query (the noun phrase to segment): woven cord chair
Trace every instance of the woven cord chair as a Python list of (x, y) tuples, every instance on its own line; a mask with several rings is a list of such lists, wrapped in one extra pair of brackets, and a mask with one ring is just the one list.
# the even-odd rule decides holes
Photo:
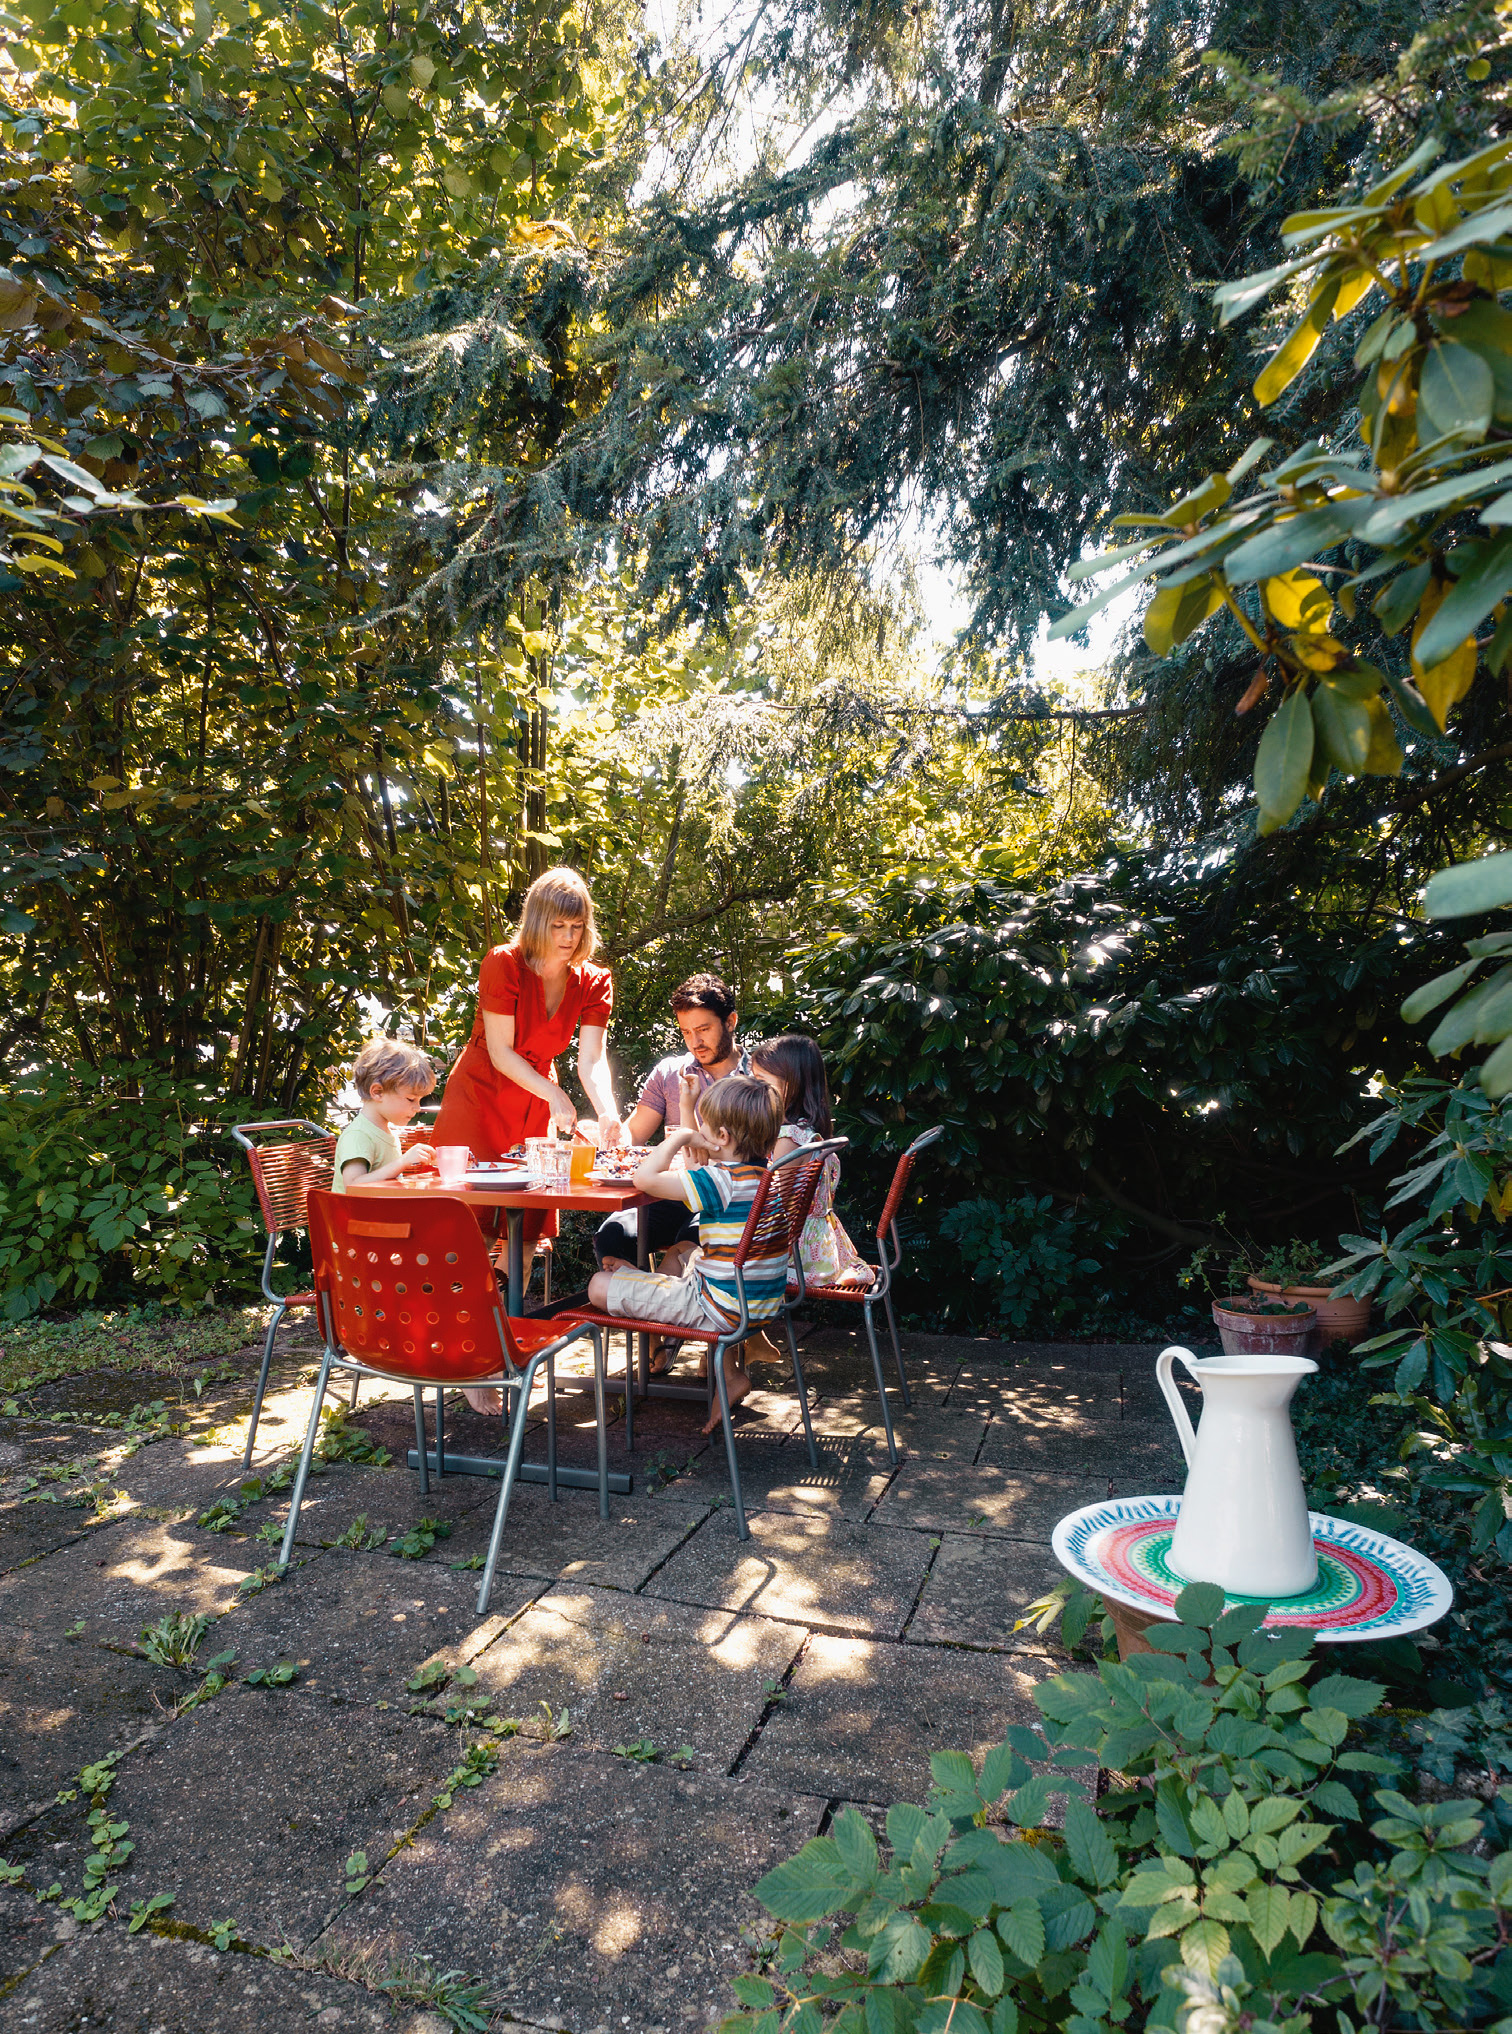
[[(273, 1286), (272, 1273), (279, 1236), (307, 1227), (307, 1196), (312, 1189), (325, 1189), (331, 1186), (336, 1138), (303, 1118), (233, 1125), (231, 1134), (247, 1153), (267, 1237), (261, 1280), (262, 1292), (275, 1309), (266, 1336), (242, 1467), (250, 1468), (276, 1335), (289, 1308), (315, 1307), (317, 1294), (312, 1290), (281, 1295)], [(262, 1144), (254, 1140), (296, 1130), (306, 1135)]]
[[(775, 1315), (752, 1324), (743, 1271), (758, 1239), (775, 1244), (780, 1239), (772, 1233), (779, 1220), (790, 1268), (828, 1156), (845, 1145), (844, 1139), (802, 1146), (765, 1169), (732, 1262), (740, 1310), (734, 1325), (698, 1329), (679, 1324), (639, 1321), (591, 1309), (575, 1309), (553, 1317), (626, 1333), (625, 1392), (628, 1445), (633, 1434), (634, 1344), (642, 1335), (705, 1343), (707, 1351), (707, 1395), (675, 1384), (656, 1387), (659, 1396), (719, 1401), (738, 1537), (749, 1539), (723, 1360), (726, 1350), (747, 1340), (756, 1325), (766, 1327)], [(802, 1366), (790, 1316), (790, 1300), (786, 1295), (778, 1311), (785, 1325), (811, 1466), (819, 1466)]]
[[(406, 1383), (413, 1389), (421, 1494), (430, 1492), (423, 1392), (464, 1385), (500, 1387), (514, 1403), (507, 1459), (477, 1605), (479, 1617), (486, 1612), (523, 1445), (531, 1392), (543, 1364), (547, 1374), (548, 1493), (557, 1499), (555, 1428), (555, 1356), (586, 1333), (593, 1342), (600, 1517), (609, 1518), (603, 1339), (597, 1323), (562, 1318), (514, 1320), (507, 1313), (474, 1215), (457, 1200), (363, 1195), (359, 1200), (315, 1190), (308, 1198), (317, 1310), (326, 1345), (279, 1559), (283, 1571), (292, 1556), (300, 1509), (320, 1423), (325, 1386), (333, 1370)], [(444, 1475), (444, 1442), (439, 1419), (435, 1457), (438, 1479)]]
[(916, 1137), (899, 1158), (877, 1227), (877, 1263), (872, 1267), (874, 1279), (868, 1286), (844, 1283), (803, 1285), (800, 1265), (800, 1292), (790, 1305), (804, 1298), (861, 1302), (879, 1396), (890, 1462), (896, 1464), (898, 1456), (872, 1308), (880, 1301), (887, 1321), (905, 1409), (912, 1404), (891, 1298), (891, 1282), (902, 1256), (902, 1243), (896, 1221), (917, 1155), (943, 1135), (943, 1126), (935, 1126)]

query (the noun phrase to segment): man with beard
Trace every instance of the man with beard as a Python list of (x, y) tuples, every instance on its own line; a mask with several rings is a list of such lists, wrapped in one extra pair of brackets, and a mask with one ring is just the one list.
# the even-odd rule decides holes
[[(694, 1088), (694, 1099), (727, 1075), (749, 1071), (748, 1055), (736, 1043), (738, 1016), (735, 997), (726, 983), (713, 974), (699, 973), (685, 980), (672, 994), (671, 1006), (687, 1050), (661, 1059), (649, 1075), (624, 1128), (627, 1144), (647, 1145), (658, 1131), (676, 1129), (680, 1124), (682, 1087), (685, 1080)], [(660, 1199), (647, 1208), (626, 1210), (604, 1221), (594, 1239), (595, 1255), (601, 1267), (612, 1271), (617, 1264), (633, 1268), (637, 1260), (637, 1221), (646, 1219), (648, 1251), (663, 1254), (678, 1245), (697, 1245), (698, 1216), (679, 1202)], [(653, 1368), (663, 1369), (668, 1351), (653, 1351)]]

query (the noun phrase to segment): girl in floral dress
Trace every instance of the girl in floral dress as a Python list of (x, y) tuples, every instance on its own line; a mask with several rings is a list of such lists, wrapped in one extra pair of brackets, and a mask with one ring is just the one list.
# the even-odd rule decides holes
[[(829, 1088), (822, 1055), (813, 1039), (801, 1034), (787, 1034), (751, 1049), (750, 1072), (775, 1090), (784, 1106), (784, 1124), (772, 1157), (772, 1163), (794, 1149), (833, 1136)], [(875, 1273), (860, 1256), (832, 1207), (841, 1169), (837, 1154), (828, 1157), (800, 1243), (800, 1255), (806, 1282), (811, 1287), (833, 1284), (862, 1287), (872, 1284)]]

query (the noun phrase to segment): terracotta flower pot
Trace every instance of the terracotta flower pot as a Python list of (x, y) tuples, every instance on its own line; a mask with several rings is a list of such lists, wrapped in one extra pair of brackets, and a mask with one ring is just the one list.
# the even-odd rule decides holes
[(1313, 1308), (1303, 1305), (1297, 1312), (1264, 1314), (1252, 1310), (1270, 1297), (1233, 1295), (1213, 1302), (1212, 1312), (1226, 1355), (1265, 1354), (1306, 1356), (1317, 1319)]
[(1318, 1346), (1324, 1348), (1335, 1342), (1342, 1342), (1351, 1348), (1368, 1336), (1372, 1302), (1367, 1298), (1330, 1299), (1330, 1287), (1302, 1284), (1284, 1286), (1252, 1276), (1246, 1281), (1253, 1292), (1287, 1301), (1299, 1301), (1312, 1306), (1316, 1314)]

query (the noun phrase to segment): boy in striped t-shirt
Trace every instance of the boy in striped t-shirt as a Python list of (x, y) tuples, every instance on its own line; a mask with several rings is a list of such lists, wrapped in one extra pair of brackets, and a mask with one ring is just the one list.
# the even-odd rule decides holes
[[(619, 1317), (693, 1328), (735, 1327), (741, 1316), (734, 1261), (766, 1163), (782, 1127), (782, 1107), (770, 1087), (751, 1076), (733, 1075), (713, 1084), (699, 1100), (697, 1127), (671, 1129), (634, 1174), (635, 1188), (655, 1198), (683, 1202), (699, 1216), (699, 1245), (679, 1277), (626, 1266), (596, 1273), (588, 1287), (591, 1304)], [(779, 1197), (771, 1196), (741, 1272), (750, 1324), (773, 1317), (783, 1302), (788, 1270), (786, 1219)], [(730, 1405), (738, 1403), (751, 1389), (740, 1346), (726, 1349), (724, 1360)], [(672, 1170), (672, 1159), (695, 1139), (706, 1149), (710, 1162)], [(716, 1410), (703, 1431), (711, 1432), (721, 1419)]]

